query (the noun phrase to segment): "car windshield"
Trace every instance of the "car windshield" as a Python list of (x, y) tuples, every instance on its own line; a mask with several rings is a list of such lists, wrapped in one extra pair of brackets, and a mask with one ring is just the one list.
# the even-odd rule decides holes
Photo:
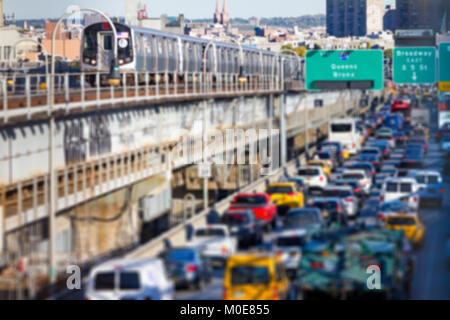
[(180, 249), (182, 250), (177, 250), (173, 251), (168, 255), (168, 259), (170, 260), (183, 261), (190, 261), (194, 260), (195, 254), (196, 253), (192, 250), (186, 249)]
[(95, 278), (95, 282), (94, 287), (95, 285), (95, 290), (101, 291), (105, 291), (114, 290), (115, 284), (115, 273), (113, 272), (98, 272)]
[(328, 189), (323, 192), (323, 197), (338, 197), (342, 198), (344, 197), (348, 197), (352, 196), (352, 194), (349, 190), (333, 189)]
[(372, 154), (376, 154), (375, 155), (379, 153), (379, 150), (374, 148), (370, 148), (372, 149), (363, 149), (362, 152), (363, 155), (370, 154), (368, 155)]
[(248, 205), (257, 204), (266, 204), (266, 198), (262, 196), (239, 196), (241, 197), (237, 197), (235, 201), (235, 204), (250, 204)]
[(319, 175), (319, 170), (310, 168), (312, 169), (299, 169), (298, 171), (298, 175), (300, 176), (304, 176), (311, 177)]
[(364, 175), (360, 173), (347, 173), (342, 176), (343, 179), (353, 180), (357, 180), (364, 179)]
[(293, 188), (290, 186), (269, 186), (267, 190), (267, 193), (270, 194), (286, 194), (294, 192)]
[(244, 224), (249, 223), (249, 217), (247, 214), (243, 213), (227, 213), (223, 216), (222, 220), (224, 224), (233, 224), (231, 225)]
[(352, 124), (332, 124), (331, 127), (331, 131), (337, 133), (342, 133), (351, 132), (352, 130)]
[(288, 213), (288, 214), (285, 219), (284, 224), (285, 228), (290, 229), (295, 229), (302, 226), (307, 225), (316, 224), (320, 223), (320, 220), (317, 212), (305, 210), (306, 211), (292, 212)]
[(295, 236), (290, 236), (286, 237), (282, 236), (283, 237), (278, 237), (276, 241), (276, 245), (280, 247), (299, 247), (304, 246), (305, 242), (305, 238), (304, 237), (293, 235)]
[(196, 230), (195, 236), (198, 237), (223, 237), (225, 236), (225, 232), (223, 229), (215, 228), (205, 228), (207, 229), (202, 229)]
[(421, 184), (437, 184), (439, 183), (439, 179), (438, 176), (434, 175), (417, 175), (416, 178), (417, 182)]
[(123, 290), (136, 290), (140, 289), (140, 282), (139, 275), (137, 272), (129, 271), (121, 271), (120, 274), (119, 278), (120, 284), (120, 289)]
[(337, 206), (337, 202), (333, 201), (316, 201), (312, 203), (311, 202), (310, 207), (312, 207), (317, 208), (321, 210), (336, 210), (338, 205)]
[(414, 218), (404, 217), (391, 217), (390, 219), (389, 217), (387, 224), (395, 226), (412, 226), (416, 224)]
[(331, 159), (331, 155), (328, 153), (321, 153), (317, 156), (319, 156), (319, 159), (326, 160), (327, 160)]
[(237, 266), (232, 268), (231, 273), (231, 281), (232, 285), (262, 284), (265, 285), (269, 284), (270, 280), (270, 275), (268, 267), (262, 266)]

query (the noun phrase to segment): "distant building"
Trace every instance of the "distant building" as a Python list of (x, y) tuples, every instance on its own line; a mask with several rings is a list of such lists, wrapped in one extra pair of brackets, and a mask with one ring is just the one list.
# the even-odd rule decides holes
[(253, 17), (249, 18), (249, 24), (255, 26), (259, 26), (260, 22), (260, 19), (256, 17)]
[(170, 17), (166, 15), (162, 15), (158, 18), (151, 18), (143, 19), (139, 21), (139, 25), (143, 27), (172, 33), (179, 34), (184, 34), (185, 32), (186, 24), (184, 14), (181, 14), (177, 17)]
[(433, 29), (436, 33), (443, 29), (448, 32), (450, 23), (450, 0), (396, 0), (397, 14), (397, 29)]
[(380, 33), (383, 29), (383, 16), (384, 12), (383, 5), (383, 0), (327, 0), (326, 4), (327, 26), (327, 34), (338, 37), (357, 36), (361, 36)]
[(84, 25), (85, 27), (93, 24), (102, 22), (106, 22), (106, 20), (102, 15), (96, 14), (85, 14), (84, 17)]
[(221, 12), (220, 11), (220, 1), (218, 0), (216, 0), (216, 8), (213, 16), (213, 20), (215, 24), (220, 24), (225, 26), (229, 26), (230, 22), (230, 17), (227, 9), (226, 0), (224, 0), (223, 4), (223, 8)]
[(398, 13), (396, 9), (395, 5), (387, 5), (385, 11), (383, 18), (383, 30), (387, 30), (394, 31), (396, 30), (397, 22), (397, 17)]

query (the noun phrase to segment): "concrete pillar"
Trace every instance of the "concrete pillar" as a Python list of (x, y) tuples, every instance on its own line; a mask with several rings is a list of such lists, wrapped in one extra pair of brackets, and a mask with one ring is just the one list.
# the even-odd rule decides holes
[(283, 166), (286, 164), (287, 152), (287, 146), (286, 125), (286, 116), (284, 98), (285, 98), (284, 94), (279, 97), (280, 101), (280, 106), (279, 110), (280, 116), (280, 135), (281, 145), (280, 149), (281, 155), (281, 166)]
[(4, 232), (3, 228), (4, 224), (4, 214), (3, 210), (4, 210), (2, 206), (0, 206), (0, 254), (2, 254), (4, 249)]

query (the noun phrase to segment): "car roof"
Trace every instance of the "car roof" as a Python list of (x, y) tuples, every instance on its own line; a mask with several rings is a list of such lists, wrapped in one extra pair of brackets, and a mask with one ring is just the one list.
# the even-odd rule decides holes
[(331, 189), (346, 190), (344, 191), (350, 190), (352, 191), (353, 189), (349, 186), (342, 186), (330, 185), (326, 187), (325, 186), (324, 190), (333, 190)]
[(386, 179), (384, 183), (395, 182), (405, 182), (416, 183), (416, 180), (410, 177), (393, 177)]
[(280, 237), (298, 236), (303, 236), (307, 235), (307, 231), (306, 229), (298, 228), (300, 229), (289, 230), (285, 230), (279, 233), (275, 234), (275, 238)]
[(280, 187), (289, 186), (291, 187), (295, 185), (295, 183), (293, 182), (273, 182), (275, 183), (271, 183), (267, 186), (270, 187), (275, 187), (282, 186)]
[(122, 270), (136, 270), (144, 268), (150, 265), (158, 264), (162, 260), (158, 258), (132, 259), (126, 258), (119, 258), (117, 259), (112, 259), (100, 264), (96, 266), (91, 270), (91, 274), (103, 271), (114, 271), (119, 269)]
[(413, 170), (409, 171), (409, 173), (411, 176), (422, 175), (436, 175), (440, 177), (441, 176), (440, 172), (433, 170)]

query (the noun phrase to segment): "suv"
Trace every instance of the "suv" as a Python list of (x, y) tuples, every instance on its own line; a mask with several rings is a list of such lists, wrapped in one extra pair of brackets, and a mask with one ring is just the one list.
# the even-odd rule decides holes
[(372, 185), (371, 181), (372, 179), (367, 174), (365, 170), (349, 169), (350, 170), (345, 170), (342, 175), (341, 178), (347, 180), (358, 180), (365, 194), (367, 195), (371, 192), (370, 191)]
[(405, 177), (403, 178), (389, 178), (383, 183), (381, 192), (380, 201), (384, 202), (388, 202), (396, 200), (400, 200), (406, 203), (415, 210), (417, 210), (419, 206), (419, 186), (416, 180), (412, 178)]

